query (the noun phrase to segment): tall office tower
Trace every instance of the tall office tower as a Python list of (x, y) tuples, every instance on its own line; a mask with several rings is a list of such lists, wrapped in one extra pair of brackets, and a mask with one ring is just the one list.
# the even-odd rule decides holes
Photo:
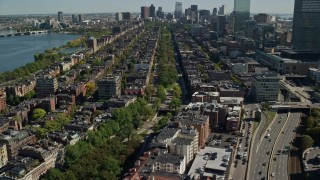
[(212, 19), (216, 19), (217, 17), (217, 12), (218, 12), (217, 8), (214, 8), (213, 10)]
[(84, 15), (80, 14), (78, 16), (79, 23), (82, 23), (83, 21), (83, 16)]
[(191, 11), (194, 12), (198, 10), (198, 6), (196, 5), (191, 5)]
[(224, 15), (225, 13), (225, 5), (223, 5), (219, 6), (218, 16), (219, 15)]
[(190, 7), (186, 9), (185, 10), (185, 16), (188, 17), (188, 16), (191, 17), (191, 8)]
[(245, 34), (247, 38), (251, 38), (253, 39), (255, 38), (256, 22), (255, 20), (248, 20), (247, 19), (246, 24)]
[(174, 14), (176, 19), (177, 19), (181, 18), (183, 13), (182, 12), (182, 2), (176, 2), (175, 6), (175, 10)]
[(72, 23), (75, 23), (73, 24), (77, 23), (77, 18), (75, 14), (72, 14)]
[(294, 12), (293, 25), (293, 32), (292, 37), (293, 49), (296, 50), (311, 51), (319, 53), (320, 51), (320, 1), (318, 0), (295, 0)]
[(150, 10), (149, 15), (151, 17), (155, 17), (156, 13), (155, 15), (155, 7), (152, 3), (150, 7), (149, 8), (149, 12)]
[(199, 10), (199, 16), (201, 20), (209, 20), (210, 18), (210, 10), (208, 10), (202, 9), (204, 10)]
[(150, 8), (145, 6), (142, 6), (141, 9), (141, 19), (148, 19), (150, 16)]
[(234, 30), (235, 16), (233, 11), (228, 17), (228, 30), (229, 34), (234, 34)]
[(64, 12), (60, 11), (58, 13), (58, 20), (59, 22), (63, 22), (63, 13)]
[(115, 20), (118, 21), (122, 21), (123, 17), (122, 13), (121, 12), (117, 12), (115, 15)]
[(226, 28), (226, 21), (227, 23), (226, 19), (226, 15), (218, 15), (217, 22), (217, 31), (219, 35), (225, 34), (224, 33)]
[(162, 7), (158, 7), (158, 9), (156, 13), (156, 16), (159, 18), (164, 18), (164, 13), (162, 9)]
[(234, 0), (234, 8), (235, 22), (234, 26), (235, 32), (244, 30), (245, 28), (245, 24), (247, 20), (250, 20), (250, 0)]
[(122, 14), (123, 20), (131, 20), (131, 13), (129, 12), (123, 12)]

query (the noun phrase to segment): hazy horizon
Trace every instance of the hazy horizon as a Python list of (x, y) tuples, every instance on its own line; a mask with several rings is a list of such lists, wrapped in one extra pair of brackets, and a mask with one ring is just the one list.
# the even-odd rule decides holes
[[(50, 1), (36, 0), (29, 0), (26, 2), (21, 2), (21, 0), (0, 0), (0, 15), (16, 15), (39, 14), (55, 14), (59, 11), (62, 11), (67, 14), (78, 13), (106, 13), (123, 12), (127, 11), (132, 12), (140, 12), (140, 6), (149, 6), (152, 4), (154, 4), (156, 8), (160, 6), (162, 7), (164, 12), (174, 12), (175, 2), (182, 2), (183, 6), (183, 10), (190, 6), (192, 4), (198, 5), (198, 9), (207, 9), (211, 11), (214, 7), (218, 7), (223, 4), (226, 6), (226, 12), (228, 13), (232, 12), (233, 8), (233, 4), (234, 0), (196, 0), (181, 0), (179, 1), (167, 0), (117, 0), (116, 2), (113, 0), (93, 0), (89, 1), (85, 0), (69, 0), (65, 1), (61, 0)], [(293, 14), (294, 0), (287, 0), (283, 1), (273, 0), (251, 0), (251, 14), (259, 13), (280, 14)], [(269, 4), (278, 4), (271, 8)]]

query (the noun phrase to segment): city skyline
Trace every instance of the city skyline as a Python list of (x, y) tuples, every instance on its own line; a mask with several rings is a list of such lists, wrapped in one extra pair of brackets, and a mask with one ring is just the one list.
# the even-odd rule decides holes
[[(110, 0), (97, 0), (91, 1), (81, 0), (77, 0), (61, 1), (63, 0), (49, 1), (45, 2), (40, 0), (29, 0), (28, 3), (23, 3), (18, 0), (0, 0), (0, 15), (30, 14), (51, 14), (60, 11), (67, 13), (109, 13), (129, 11), (130, 12), (140, 12), (140, 6), (149, 6), (153, 3), (156, 7), (161, 6), (164, 12), (174, 12), (175, 4), (177, 2), (182, 2), (184, 10), (192, 4), (197, 4), (199, 9), (209, 9), (211, 12), (214, 7), (218, 7), (223, 4), (226, 5), (226, 12), (228, 13), (232, 12), (234, 4), (234, 0), (202, 0), (198, 1), (186, 0), (175, 1), (169, 0), (164, 0), (160, 1), (156, 0), (141, 0), (137, 2), (130, 0), (118, 0), (117, 2), (113, 2)], [(261, 12), (265, 13), (288, 14), (293, 14), (294, 0), (288, 0), (284, 1), (272, 0), (267, 1), (263, 0), (252, 0), (251, 5), (251, 13), (257, 13)], [(271, 8), (269, 4), (275, 3), (278, 5)]]

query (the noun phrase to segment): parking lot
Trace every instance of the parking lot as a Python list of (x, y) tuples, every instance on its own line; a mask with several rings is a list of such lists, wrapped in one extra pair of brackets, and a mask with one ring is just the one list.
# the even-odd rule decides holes
[(237, 139), (236, 135), (227, 134), (223, 133), (211, 133), (207, 141), (207, 145), (212, 147), (219, 148), (229, 148), (236, 144), (237, 143), (236, 139)]

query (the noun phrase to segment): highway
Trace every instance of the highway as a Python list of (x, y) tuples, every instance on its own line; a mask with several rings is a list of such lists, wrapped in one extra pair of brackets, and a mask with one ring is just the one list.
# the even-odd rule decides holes
[[(274, 120), (269, 127), (270, 127), (270, 131), (271, 132), (267, 132), (269, 128), (260, 140), (253, 146), (252, 146), (250, 159), (250, 163), (248, 172), (247, 177), (246, 179), (251, 180), (257, 180), (266, 179), (268, 178), (267, 174), (269, 161), (271, 157), (272, 149), (280, 132), (281, 132), (282, 127), (284, 126), (288, 116), (288, 113), (279, 113), (281, 114), (277, 114)], [(266, 134), (270, 134), (269, 138), (265, 138)]]
[(287, 122), (284, 127), (283, 129), (283, 133), (279, 135), (275, 145), (274, 151), (272, 152), (272, 156), (277, 158), (275, 159), (277, 160), (271, 160), (271, 162), (269, 165), (269, 175), (273, 174), (270, 177), (270, 179), (276, 179), (287, 180), (289, 179), (288, 172), (288, 159), (289, 153), (287, 152), (283, 152), (284, 149), (285, 151), (285, 146), (290, 146), (291, 141), (294, 137), (295, 133), (294, 131), (299, 124), (300, 120), (300, 113), (290, 113)]

